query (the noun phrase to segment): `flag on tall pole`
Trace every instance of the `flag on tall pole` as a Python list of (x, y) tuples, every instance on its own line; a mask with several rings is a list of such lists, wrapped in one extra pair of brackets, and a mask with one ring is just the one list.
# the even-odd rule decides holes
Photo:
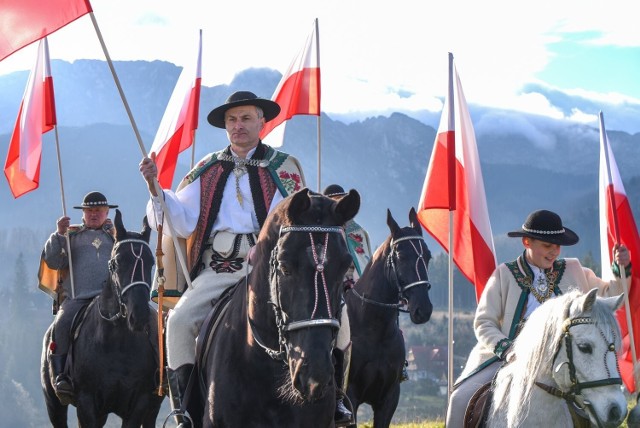
[(39, 44), (37, 57), (35, 65), (30, 74), (11, 139), (4, 169), (5, 174), (13, 196), (17, 198), (39, 186), (40, 167), (42, 148), (42, 135), (51, 130), (56, 124), (55, 104), (53, 86), (49, 62), (49, 56), (47, 38), (42, 38)]
[[(603, 115), (600, 111), (600, 134), (599, 203), (601, 262), (603, 279), (615, 279), (611, 268), (614, 244), (620, 243), (626, 246), (632, 257), (640, 257), (640, 239), (631, 208), (609, 143), (604, 124)], [(626, 274), (621, 272), (624, 281), (625, 295), (625, 307), (619, 309), (616, 314), (623, 338), (623, 347), (619, 355), (619, 364), (621, 375), (627, 389), (631, 392), (636, 391), (636, 382), (634, 369), (637, 364), (638, 344), (635, 336), (640, 330), (640, 270), (634, 266), (631, 275), (631, 289), (626, 289)]]
[(0, 61), (24, 47), (54, 32), (84, 15), (92, 11), (89, 0), (3, 0), (0, 10), (0, 55)]
[(291, 63), (287, 71), (283, 76), (273, 94), (272, 99), (280, 105), (281, 111), (277, 117), (266, 123), (260, 134), (260, 138), (264, 140), (267, 135), (275, 128), (282, 124), (279, 138), (270, 138), (268, 142), (271, 146), (277, 147), (281, 146), (284, 133), (285, 121), (296, 115), (313, 115), (320, 116), (321, 86), (318, 41), (318, 20), (315, 18), (313, 29), (302, 48)]
[(185, 67), (180, 75), (164, 114), (150, 151), (156, 153), (156, 163), (158, 170), (158, 179), (160, 186), (164, 189), (171, 189), (179, 153), (192, 146), (195, 136), (195, 132), (198, 126), (199, 106), (201, 87), (202, 33), (200, 29), (196, 61), (189, 67)]
[[(453, 260), (461, 272), (474, 285), (478, 301), (488, 279), (497, 265), (481, 170), (473, 127), (458, 74), (450, 53), (450, 68), (449, 89), (423, 187), (418, 208), (418, 219), (423, 226), (439, 243), (448, 252), (453, 254)], [(453, 226), (450, 228), (449, 215), (453, 213)], [(451, 252), (449, 241), (450, 235), (452, 248)]]

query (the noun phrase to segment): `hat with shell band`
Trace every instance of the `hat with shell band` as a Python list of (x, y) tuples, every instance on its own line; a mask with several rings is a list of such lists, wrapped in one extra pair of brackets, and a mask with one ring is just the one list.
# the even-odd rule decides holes
[(119, 205), (110, 205), (107, 201), (106, 197), (102, 193), (95, 191), (86, 194), (81, 205), (73, 207), (76, 209), (80, 209), (100, 207), (117, 208)]
[(579, 240), (577, 234), (570, 229), (563, 226), (562, 221), (559, 215), (551, 211), (545, 210), (538, 210), (530, 213), (520, 230), (508, 232), (508, 236), (513, 237), (528, 237), (550, 243), (565, 246), (575, 245)]

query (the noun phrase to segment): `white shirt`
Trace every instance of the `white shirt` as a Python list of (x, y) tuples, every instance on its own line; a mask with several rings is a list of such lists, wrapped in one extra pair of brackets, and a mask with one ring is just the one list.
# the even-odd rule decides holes
[[(253, 199), (251, 193), (248, 173), (243, 174), (238, 182), (242, 199), (241, 205), (237, 194), (235, 173), (231, 172), (225, 184), (220, 209), (211, 232), (226, 230), (237, 234), (258, 233), (259, 226), (255, 212)], [(198, 178), (177, 192), (169, 190), (163, 190), (164, 199), (171, 221), (171, 226), (177, 237), (188, 238), (195, 230), (200, 213), (200, 176)], [(159, 196), (152, 197), (147, 206), (147, 214), (151, 228), (157, 228), (158, 223), (162, 221), (162, 208)], [(282, 200), (284, 195), (277, 191), (269, 208), (269, 212)], [(162, 230), (164, 234), (171, 236), (172, 234), (169, 227), (165, 226)], [(255, 153), (255, 148), (247, 154), (248, 159)]]

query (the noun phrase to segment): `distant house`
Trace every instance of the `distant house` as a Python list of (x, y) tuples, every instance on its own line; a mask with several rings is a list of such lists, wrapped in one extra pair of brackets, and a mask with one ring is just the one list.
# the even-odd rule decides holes
[(407, 368), (409, 380), (414, 381), (425, 379), (429, 379), (436, 382), (447, 378), (447, 346), (413, 346), (408, 349), (407, 358), (408, 366)]

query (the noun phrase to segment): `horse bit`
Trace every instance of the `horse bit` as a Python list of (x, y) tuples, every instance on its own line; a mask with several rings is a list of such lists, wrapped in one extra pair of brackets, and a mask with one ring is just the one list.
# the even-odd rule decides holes
[[(252, 333), (256, 341), (272, 359), (286, 363), (290, 345), (287, 340), (286, 333), (304, 328), (317, 327), (331, 327), (336, 333), (340, 326), (340, 321), (332, 316), (332, 311), (329, 293), (324, 272), (327, 256), (329, 233), (337, 233), (344, 234), (344, 230), (340, 227), (334, 226), (294, 226), (281, 226), (280, 235), (291, 232), (301, 232), (309, 234), (315, 267), (314, 280), (314, 287), (315, 299), (313, 311), (308, 319), (286, 322), (286, 315), (281, 306), (279, 289), (278, 272), (279, 263), (277, 259), (278, 251), (278, 244), (273, 248), (270, 258), (270, 277), (275, 278), (276, 302), (269, 302), (273, 307), (275, 314), (278, 333), (279, 350), (274, 350), (263, 344), (252, 323), (249, 318)], [(321, 282), (327, 309), (327, 318), (315, 318), (318, 309), (319, 297), (319, 278)], [(312, 233), (324, 233), (324, 243), (322, 247), (322, 254), (318, 254)]]
[[(397, 309), (402, 312), (406, 312), (403, 307), (407, 305), (408, 300), (405, 295), (406, 290), (424, 283), (427, 287), (427, 291), (431, 289), (431, 285), (428, 279), (428, 267), (425, 258), (425, 254), (422, 237), (418, 236), (406, 236), (391, 241), (390, 246), (391, 250), (388, 255), (386, 260), (386, 264), (393, 276), (387, 279), (398, 287), (398, 293), (399, 303), (390, 304), (376, 301), (359, 294), (353, 287), (350, 290), (360, 299), (364, 302), (379, 306)], [(415, 264), (415, 270), (418, 280), (403, 286), (399, 278), (397, 264), (395, 260), (399, 251), (397, 247), (399, 243), (408, 240), (417, 256)], [(427, 272), (427, 278), (422, 281), (419, 267), (421, 264), (424, 268), (424, 271)], [(419, 239), (418, 247), (411, 241)]]
[[(569, 372), (571, 386), (568, 392), (564, 392), (557, 388), (537, 382), (534, 383), (545, 391), (559, 398), (563, 399), (567, 402), (575, 427), (579, 422), (578, 418), (589, 421), (589, 417), (587, 411), (593, 415), (599, 427), (603, 426), (594, 408), (592, 403), (584, 399), (581, 394), (582, 390), (586, 389), (612, 385), (621, 385), (622, 381), (620, 377), (612, 378), (608, 367), (606, 364), (606, 357), (609, 352), (613, 352), (616, 363), (616, 367), (619, 374), (619, 369), (617, 357), (615, 349), (615, 332), (613, 341), (607, 344), (607, 350), (604, 355), (605, 367), (607, 372), (608, 378), (593, 381), (583, 382), (578, 381), (576, 374), (576, 369), (573, 361), (572, 336), (569, 328), (579, 325), (596, 323), (589, 317), (579, 317), (564, 320), (563, 328), (564, 332), (563, 337), (567, 352)], [(559, 347), (553, 359), (554, 363), (561, 348)], [(607, 342), (604, 333), (600, 330), (601, 337)], [(582, 403), (579, 402), (578, 397), (582, 398)]]
[[(133, 287), (139, 285), (145, 285), (149, 292), (151, 288), (149, 283), (145, 281), (144, 268), (144, 261), (142, 258), (143, 251), (146, 246), (151, 252), (151, 250), (147, 242), (137, 239), (125, 239), (116, 243), (112, 250), (112, 254), (116, 254), (118, 247), (122, 244), (129, 243), (131, 246), (131, 251), (135, 258), (135, 262), (133, 267), (129, 284), (123, 287), (114, 286), (118, 303), (119, 311), (115, 314), (111, 316), (107, 316), (103, 314), (98, 303), (98, 311), (103, 319), (109, 321), (113, 321), (119, 318), (125, 318), (127, 314), (127, 310), (126, 307), (122, 301), (122, 296)], [(110, 283), (113, 285), (119, 281), (111, 281), (115, 272), (115, 259), (112, 257), (109, 261), (108, 265), (110, 274)], [(134, 281), (138, 265), (140, 269), (142, 280), (138, 281)], [(137, 254), (134, 248), (134, 244), (140, 244), (139, 250)]]

